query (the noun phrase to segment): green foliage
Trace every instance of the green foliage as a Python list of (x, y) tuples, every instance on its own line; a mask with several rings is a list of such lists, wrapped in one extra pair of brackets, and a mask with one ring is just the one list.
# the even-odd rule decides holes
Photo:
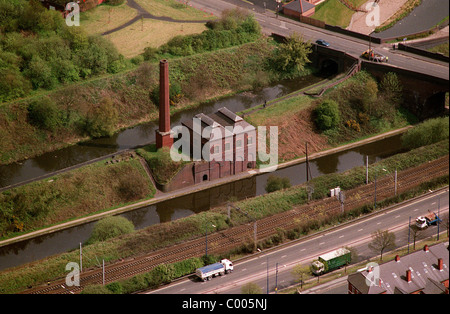
[(328, 130), (334, 128), (339, 125), (340, 121), (340, 117), (339, 106), (334, 100), (329, 99), (321, 103), (314, 111), (315, 118), (315, 122), (318, 128), (323, 131)]
[(251, 282), (250, 283), (244, 284), (241, 289), (241, 293), (244, 294), (262, 294), (262, 289), (258, 284)]
[(279, 47), (274, 51), (274, 55), (271, 62), (277, 71), (284, 72), (286, 76), (294, 76), (299, 73), (303, 71), (306, 64), (310, 62), (308, 55), (312, 52), (311, 47), (311, 43), (304, 40), (302, 36), (297, 34), (298, 33), (293, 33), (291, 36), (287, 37), (285, 42), (279, 45)]
[(116, 237), (120, 235), (126, 234), (134, 231), (134, 227), (132, 223), (124, 217), (118, 216), (110, 216), (112, 217), (107, 217), (100, 220), (96, 223), (92, 232), (89, 242), (91, 243), (99, 241), (104, 241), (108, 239)]
[(98, 137), (111, 136), (114, 132), (116, 124), (118, 120), (118, 114), (117, 110), (113, 105), (111, 98), (103, 98), (99, 105), (93, 108), (88, 115), (86, 126), (86, 130), (90, 136), (94, 137)]
[[(214, 21), (208, 22), (207, 26), (211, 28), (199, 34), (184, 36), (177, 36), (173, 38), (167, 43), (161, 46), (156, 52), (160, 54), (169, 54), (173, 56), (186, 56), (198, 53), (220, 49), (238, 45), (256, 40), (260, 35), (260, 26), (251, 14), (246, 13), (238, 8), (231, 10), (225, 10), (222, 14), (222, 18)], [(155, 58), (156, 50), (151, 48), (146, 48), (144, 52), (144, 60), (150, 60)]]
[(150, 288), (155, 288), (164, 283), (169, 283), (173, 280), (192, 273), (198, 268), (204, 266), (203, 262), (198, 258), (192, 258), (170, 264), (162, 264), (158, 265), (148, 272), (147, 273), (139, 274), (131, 278), (108, 284), (109, 285), (103, 286), (95, 285), (86, 287), (83, 291), (83, 294), (128, 294)]
[(3, 102), (15, 99), (21, 97), (25, 95), (30, 91), (32, 87), (29, 81), (23, 77), (18, 69), (12, 68), (2, 68), (0, 65), (0, 102)]
[(182, 160), (178, 162), (173, 161), (170, 155), (170, 149), (166, 147), (161, 148), (157, 150), (155, 145), (153, 144), (137, 150), (137, 153), (145, 159), (151, 170), (154, 178), (158, 183), (163, 184), (170, 182), (174, 175), (179, 171), (183, 164)]
[(52, 89), (59, 84), (74, 82), (87, 77), (104, 73), (116, 73), (124, 69), (125, 62), (116, 49), (108, 40), (99, 36), (88, 36), (81, 28), (67, 26), (61, 14), (54, 10), (48, 10), (37, 0), (28, 1), (24, 0), (0, 0), (0, 62), (0, 101), (6, 101), (29, 94), (32, 89)]
[(268, 193), (280, 190), (291, 187), (290, 183), (289, 178), (285, 177), (282, 178), (274, 175), (270, 175), (267, 180), (266, 186), (265, 188)]
[(449, 138), (449, 117), (443, 117), (441, 118), (436, 118), (427, 120), (407, 131), (402, 137), (402, 145), (406, 148), (411, 149), (439, 142), (440, 141)]
[(28, 117), (31, 123), (32, 124), (38, 127), (46, 130), (53, 131), (62, 125), (61, 114), (58, 109), (55, 103), (48, 97), (44, 97), (31, 103), (28, 107)]
[(392, 72), (389, 72), (384, 75), (380, 85), (381, 91), (383, 91), (385, 98), (390, 101), (392, 105), (397, 106), (401, 105), (402, 99), (402, 94), (403, 88), (401, 83), (398, 78), (397, 74)]

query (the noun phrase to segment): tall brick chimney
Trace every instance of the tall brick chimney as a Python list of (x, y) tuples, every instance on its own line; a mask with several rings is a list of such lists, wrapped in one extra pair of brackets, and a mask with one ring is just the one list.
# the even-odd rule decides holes
[(171, 147), (173, 143), (173, 138), (170, 137), (170, 113), (169, 90), (169, 81), (168, 60), (160, 60), (160, 87), (159, 94), (160, 98), (159, 103), (159, 128), (156, 132), (156, 145), (157, 149), (164, 147)]
[(406, 272), (406, 280), (408, 283), (412, 281), (411, 271), (409, 268)]
[(437, 266), (438, 264), (438, 269), (439, 271), (443, 271), (443, 260), (442, 258), (438, 258), (438, 262)]

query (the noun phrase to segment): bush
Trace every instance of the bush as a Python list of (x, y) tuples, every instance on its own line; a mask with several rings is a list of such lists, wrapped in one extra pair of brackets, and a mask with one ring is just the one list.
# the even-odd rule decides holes
[(405, 148), (410, 149), (416, 148), (427, 145), (433, 144), (445, 139), (449, 138), (449, 117), (443, 117), (441, 118), (436, 118), (425, 121), (411, 129), (406, 132), (402, 137), (402, 144)]
[(130, 221), (123, 217), (119, 216), (110, 216), (112, 217), (107, 217), (100, 220), (95, 224), (92, 234), (89, 240), (90, 244), (91, 243), (99, 241), (104, 241), (110, 238), (125, 234), (130, 233), (134, 230), (134, 225)]
[(32, 102), (28, 107), (28, 118), (32, 124), (38, 127), (46, 130), (53, 131), (58, 127), (62, 125), (61, 119), (61, 115), (55, 103), (49, 98), (45, 97), (37, 101)]
[(340, 118), (339, 107), (337, 103), (333, 100), (326, 100), (321, 104), (314, 110), (315, 122), (318, 128), (323, 131), (331, 129), (337, 127), (340, 122)]
[(111, 98), (103, 98), (100, 104), (96, 107), (92, 109), (88, 115), (86, 126), (86, 130), (89, 135), (93, 137), (98, 137), (111, 136), (114, 132), (116, 124), (118, 120), (118, 113), (112, 102)]
[(290, 183), (289, 178), (285, 177), (284, 178), (278, 177), (274, 175), (270, 175), (272, 176), (269, 176), (265, 188), (268, 193), (287, 188), (291, 187)]

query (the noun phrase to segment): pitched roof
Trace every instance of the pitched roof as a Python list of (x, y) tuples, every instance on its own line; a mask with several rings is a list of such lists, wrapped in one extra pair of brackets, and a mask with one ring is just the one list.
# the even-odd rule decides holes
[[(379, 265), (379, 280), (375, 280), (376, 284), (368, 286), (365, 280), (371, 278), (368, 271), (364, 271), (349, 275), (348, 282), (354, 286), (362, 293), (382, 293), (384, 290), (387, 294), (402, 293), (408, 294), (418, 291), (425, 293), (440, 293), (445, 290), (441, 282), (449, 279), (449, 271), (448, 267), (449, 259), (448, 244), (442, 243), (429, 247), (428, 251), (421, 250), (402, 257), (397, 261), (395, 260)], [(443, 261), (443, 266), (442, 271), (438, 269), (437, 264), (440, 257)], [(406, 274), (407, 270), (411, 271), (411, 282), (406, 281)]]
[(298, 0), (294, 0), (284, 5), (283, 8), (286, 8), (296, 12), (300, 12), (302, 6), (303, 12), (300, 13), (302, 13), (307, 11), (315, 7), (315, 5), (304, 0), (300, 0), (302, 1), (302, 5), (300, 7), (300, 4)]

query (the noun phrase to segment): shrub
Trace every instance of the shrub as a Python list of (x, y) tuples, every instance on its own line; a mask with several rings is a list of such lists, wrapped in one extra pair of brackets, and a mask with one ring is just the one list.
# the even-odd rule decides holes
[(402, 137), (402, 145), (406, 148), (411, 149), (439, 142), (440, 141), (449, 138), (449, 117), (443, 117), (441, 118), (436, 118), (425, 121), (411, 129), (406, 132)]
[(89, 240), (90, 243), (100, 241), (104, 241), (111, 238), (134, 231), (134, 225), (130, 221), (123, 217), (119, 216), (110, 216), (112, 217), (107, 217), (100, 220), (95, 224), (92, 234)]
[(334, 128), (340, 123), (340, 118), (339, 107), (337, 103), (333, 100), (326, 100), (317, 107), (314, 111), (315, 118), (315, 122), (318, 128), (323, 131)]
[(32, 102), (28, 107), (28, 118), (32, 124), (40, 128), (48, 130), (53, 131), (62, 124), (61, 119), (61, 115), (55, 103), (50, 99), (50, 98), (46, 97), (39, 100)]
[(290, 183), (289, 178), (285, 177), (284, 178), (278, 177), (274, 175), (270, 175), (272, 176), (269, 176), (265, 188), (268, 193), (287, 188), (291, 187)]
[(53, 88), (57, 81), (55, 77), (53, 76), (52, 69), (49, 63), (44, 60), (35, 54), (32, 58), (27, 67), (24, 71), (25, 76), (29, 78), (32, 84), (35, 89), (40, 88), (50, 89)]
[(103, 98), (99, 105), (99, 106), (93, 108), (88, 115), (86, 126), (86, 130), (89, 135), (93, 137), (97, 137), (110, 136), (114, 133), (115, 127), (118, 120), (118, 114), (117, 110), (113, 105), (111, 98)]

